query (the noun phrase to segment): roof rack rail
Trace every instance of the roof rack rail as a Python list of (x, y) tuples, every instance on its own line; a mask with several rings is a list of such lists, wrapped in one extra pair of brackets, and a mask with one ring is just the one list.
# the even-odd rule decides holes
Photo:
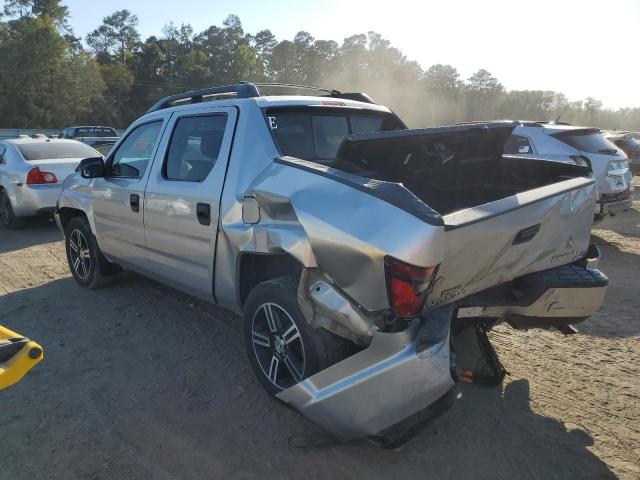
[(181, 104), (200, 103), (206, 98), (211, 97), (225, 97), (232, 96), (236, 98), (254, 98), (262, 96), (257, 87), (278, 88), (304, 90), (309, 90), (323, 92), (325, 97), (340, 98), (374, 104), (375, 103), (367, 94), (358, 92), (346, 92), (344, 93), (334, 89), (328, 89), (317, 87), (291, 84), (273, 83), (259, 83), (239, 82), (241, 83), (195, 90), (165, 97), (154, 104), (146, 113), (149, 113)]

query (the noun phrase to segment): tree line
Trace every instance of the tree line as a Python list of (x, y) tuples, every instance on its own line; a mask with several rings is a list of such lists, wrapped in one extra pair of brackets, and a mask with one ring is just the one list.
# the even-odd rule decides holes
[(240, 18), (231, 14), (220, 26), (214, 25), (199, 33), (189, 25), (166, 24), (160, 34), (142, 40), (138, 31), (138, 17), (128, 10), (119, 10), (104, 18), (102, 23), (83, 39), (76, 37), (69, 23), (69, 10), (60, 0), (6, 0), (0, 18), (0, 128), (59, 128), (74, 124), (103, 124), (123, 128), (143, 113), (159, 98), (187, 90), (242, 81), (278, 82), (322, 86), (348, 91), (363, 91), (392, 108), (412, 127), (432, 126), (464, 121), (503, 119), (554, 120), (560, 115), (563, 121), (602, 128), (640, 130), (640, 108), (607, 109), (594, 97), (572, 102), (560, 92), (535, 90), (508, 90), (484, 68), (464, 80), (454, 66), (437, 64), (425, 70), (416, 62), (410, 60), (378, 33), (357, 34), (344, 39), (340, 44), (332, 40), (315, 39), (310, 33), (301, 31), (291, 40), (278, 40), (268, 28), (253, 34), (244, 31)]

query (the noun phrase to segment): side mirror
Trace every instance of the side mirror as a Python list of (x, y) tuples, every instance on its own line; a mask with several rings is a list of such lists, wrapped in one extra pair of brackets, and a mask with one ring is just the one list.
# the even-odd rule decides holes
[(83, 159), (78, 166), (78, 170), (83, 178), (96, 178), (103, 177), (105, 172), (105, 167), (103, 158), (99, 157)]

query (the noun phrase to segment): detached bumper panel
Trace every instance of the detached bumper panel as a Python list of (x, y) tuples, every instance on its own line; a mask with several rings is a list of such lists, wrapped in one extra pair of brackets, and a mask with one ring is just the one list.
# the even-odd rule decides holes
[(368, 348), (312, 376), (276, 396), (342, 440), (376, 436), (432, 405), (449, 392), (455, 384), (451, 372), (451, 363), (449, 341), (449, 331), (452, 308), (430, 313), (428, 318), (414, 320), (407, 330), (397, 333), (376, 333)]

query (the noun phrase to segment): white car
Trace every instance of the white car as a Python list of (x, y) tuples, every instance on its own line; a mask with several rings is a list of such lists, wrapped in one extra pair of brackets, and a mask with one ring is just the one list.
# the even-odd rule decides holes
[(614, 215), (631, 207), (634, 184), (633, 176), (629, 168), (629, 161), (623, 149), (606, 139), (599, 129), (581, 127), (560, 123), (550, 123), (519, 121), (511, 137), (505, 145), (504, 154), (557, 161), (588, 166), (592, 169), (598, 191), (598, 201), (594, 220), (599, 221), (608, 215)]
[(73, 140), (21, 138), (0, 141), (0, 225), (9, 229), (23, 228), (28, 217), (53, 212), (65, 178), (74, 172), (81, 159), (103, 156), (86, 144)]

